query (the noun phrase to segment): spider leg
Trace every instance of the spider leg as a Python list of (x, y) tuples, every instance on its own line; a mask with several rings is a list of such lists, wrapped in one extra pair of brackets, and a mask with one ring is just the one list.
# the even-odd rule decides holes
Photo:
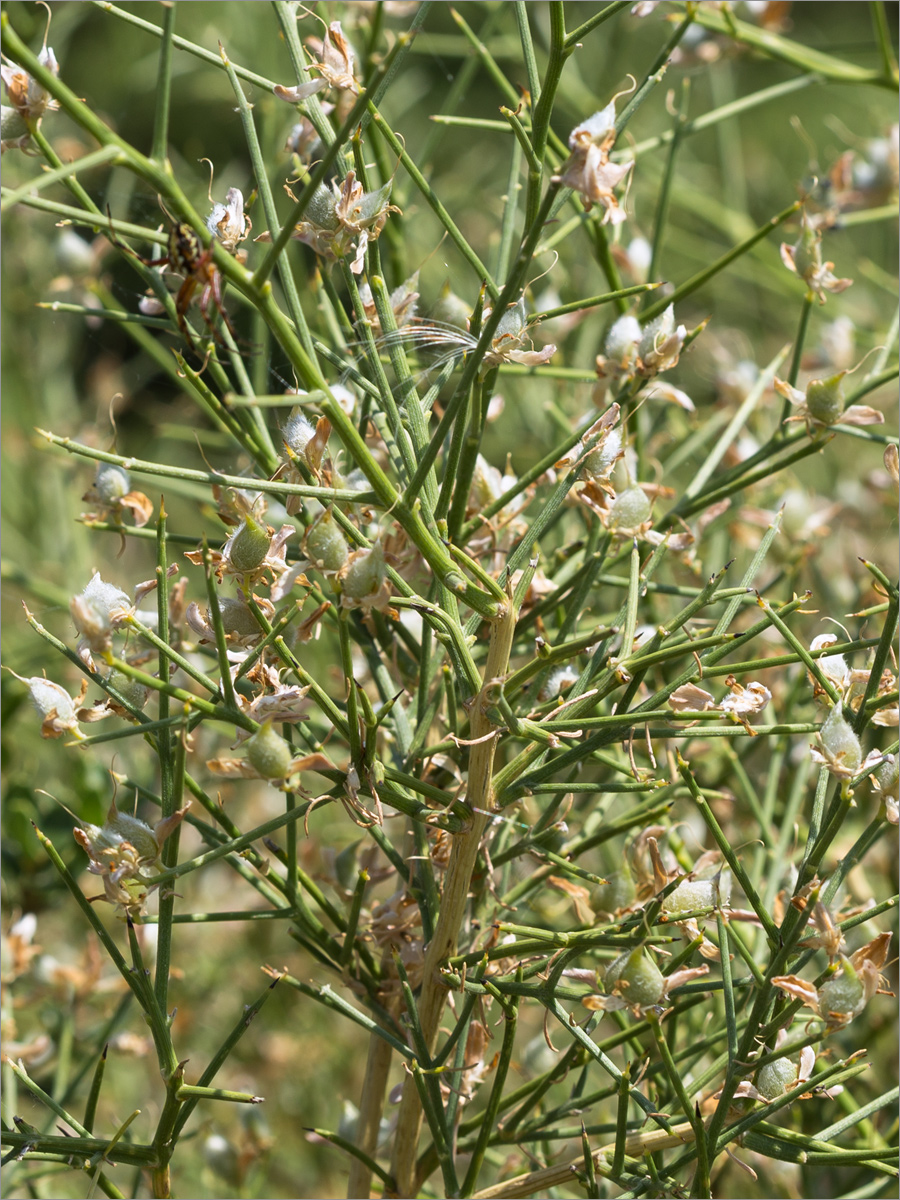
[(194, 338), (189, 329), (186, 320), (186, 314), (198, 282), (195, 276), (188, 276), (184, 280), (177, 294), (175, 305), (179, 328), (185, 340), (193, 352), (201, 357)]

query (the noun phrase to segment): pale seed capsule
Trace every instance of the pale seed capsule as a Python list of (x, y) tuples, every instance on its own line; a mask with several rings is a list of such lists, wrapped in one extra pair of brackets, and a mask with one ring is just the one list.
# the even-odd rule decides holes
[(131, 488), (129, 473), (117, 465), (109, 464), (98, 464), (93, 486), (93, 491), (100, 500), (107, 504), (111, 504), (128, 494)]
[(782, 1095), (797, 1084), (799, 1073), (799, 1067), (790, 1059), (785, 1057), (778, 1059), (763, 1066), (759, 1071), (756, 1082), (757, 1091), (767, 1100), (771, 1101)]
[(840, 970), (833, 976), (824, 982), (818, 992), (818, 1004), (820, 1013), (827, 1017), (827, 1013), (848, 1014), (854, 1015), (864, 1005), (864, 987), (857, 973), (849, 961), (845, 959)]
[(637, 530), (650, 520), (652, 509), (651, 502), (642, 489), (634, 485), (619, 495), (611, 506), (608, 520), (609, 528), (627, 534)]
[(831, 759), (837, 759), (845, 769), (854, 772), (860, 767), (862, 760), (862, 753), (859, 741), (854, 731), (843, 715), (841, 703), (837, 702), (819, 730), (819, 738), (825, 751)]
[(292, 760), (291, 746), (273, 730), (271, 722), (266, 722), (246, 741), (246, 758), (263, 779), (284, 779), (289, 773)]
[(370, 550), (360, 552), (352, 557), (341, 577), (342, 592), (352, 600), (361, 600), (378, 593), (385, 577), (385, 565), (384, 552), (380, 541), (376, 541)]
[(814, 380), (809, 383), (806, 392), (806, 404), (811, 417), (827, 427), (838, 422), (844, 411), (845, 403), (842, 381), (846, 372), (842, 371), (824, 380)]
[(629, 1005), (652, 1006), (658, 1004), (665, 994), (665, 979), (656, 964), (639, 947), (623, 954), (613, 961), (603, 977), (607, 991), (612, 991), (616, 984), (618, 992)]
[(347, 542), (331, 511), (327, 510), (307, 532), (305, 543), (305, 553), (319, 570), (334, 572), (340, 569), (346, 561), (349, 551)]
[(231, 545), (230, 558), (232, 565), (237, 571), (244, 572), (252, 571), (262, 563), (268, 553), (271, 542), (270, 534), (248, 514), (244, 519), (242, 527), (237, 533)]

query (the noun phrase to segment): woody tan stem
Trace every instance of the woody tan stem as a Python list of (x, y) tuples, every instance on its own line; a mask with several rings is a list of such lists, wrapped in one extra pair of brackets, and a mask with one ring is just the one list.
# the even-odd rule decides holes
[[(497, 737), (486, 736), (496, 730), (485, 713), (487, 688), (506, 672), (515, 628), (515, 611), (510, 597), (491, 623), (491, 635), (482, 687), (472, 709), (470, 726), (473, 743), (468, 774), (467, 802), (473, 811), (470, 828), (455, 836), (445, 879), (438, 922), (425, 954), (422, 990), (418, 1002), (419, 1021), (429, 1053), (433, 1055), (447, 992), (439, 973), (440, 966), (456, 952), (458, 934), (464, 920), (472, 875), (482, 839), (493, 809), (492, 772)], [(408, 1077), (404, 1086), (396, 1130), (392, 1168), (398, 1197), (411, 1198), (417, 1194), (416, 1155), (422, 1115), (418, 1092), (412, 1078)]]
[[(376, 1158), (379, 1134), (392, 1056), (392, 1047), (385, 1039), (373, 1033), (370, 1038), (365, 1076), (360, 1099), (356, 1136), (356, 1145), (371, 1158)], [(364, 1162), (356, 1158), (351, 1158), (347, 1194), (349, 1200), (368, 1199), (371, 1189), (372, 1172)], [(390, 954), (387, 950), (382, 963), (390, 962)]]
[[(548, 1189), (574, 1181), (577, 1172), (584, 1170), (585, 1159), (583, 1155), (563, 1163), (515, 1177), (472, 1194), (472, 1200), (515, 1200), (536, 1195), (546, 1195)], [(689, 1121), (672, 1127), (671, 1132), (661, 1129), (638, 1133), (625, 1139), (625, 1154), (635, 1157), (678, 1146), (693, 1141), (697, 1131)], [(608, 1166), (608, 1161), (615, 1152), (617, 1143), (613, 1142), (592, 1152), (595, 1167), (601, 1169)]]

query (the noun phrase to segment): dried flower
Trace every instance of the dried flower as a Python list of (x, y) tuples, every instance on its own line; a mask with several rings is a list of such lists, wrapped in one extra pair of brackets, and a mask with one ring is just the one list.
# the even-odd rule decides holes
[(102, 827), (84, 822), (74, 832), (75, 839), (90, 857), (89, 871), (103, 878), (106, 899), (129, 912), (138, 913), (142, 911), (149, 892), (147, 883), (155, 868), (162, 845), (182, 821), (188, 810), (189, 804), (151, 827), (136, 817), (118, 812), (114, 800), (108, 812), (106, 821)]
[(111, 647), (113, 632), (122, 627), (134, 613), (134, 607), (126, 593), (114, 585), (104, 582), (96, 571), (87, 586), (70, 601), (70, 610), (77, 630), (82, 636), (77, 653), (87, 663), (91, 652), (103, 655), (107, 654)]
[[(25, 149), (30, 141), (31, 128), (38, 124), (45, 112), (56, 110), (59, 106), (57, 101), (31, 76), (15, 63), (8, 60), (0, 66), (0, 73), (11, 106), (2, 106), (0, 137), (0, 153), (13, 148)], [(38, 57), (39, 63), (55, 76), (59, 75), (59, 66), (53, 50), (45, 44)]]
[[(351, 250), (355, 251), (350, 270), (356, 275), (363, 270), (365, 250), (369, 240), (375, 240), (383, 229), (389, 214), (401, 210), (389, 203), (392, 184), (391, 179), (380, 188), (366, 192), (356, 178), (355, 171), (350, 170), (341, 184), (333, 182), (330, 189), (321, 183), (307, 205), (305, 218), (297, 224), (291, 236), (309, 246), (320, 256), (333, 261), (345, 257)], [(268, 231), (254, 241), (272, 242)], [(288, 187), (288, 194), (295, 198)]]
[(799, 999), (825, 1022), (829, 1030), (843, 1027), (860, 1014), (879, 989), (879, 972), (886, 960), (892, 933), (882, 933), (847, 958), (843, 958), (840, 965), (818, 989), (796, 976), (773, 977), (772, 983), (794, 998)]
[(572, 189), (580, 193), (586, 212), (599, 203), (605, 210), (602, 223), (618, 224), (626, 220), (626, 213), (619, 205), (613, 190), (621, 183), (634, 165), (631, 159), (616, 164), (609, 160), (609, 154), (616, 139), (614, 99), (602, 110), (595, 113), (571, 132), (567, 143), (572, 153), (560, 172), (552, 181)]
[(850, 286), (853, 281), (848, 278), (837, 278), (832, 271), (834, 262), (823, 262), (821, 248), (822, 232), (813, 225), (804, 209), (801, 220), (801, 234), (794, 247), (782, 242), (780, 249), (782, 261), (787, 268), (804, 280), (811, 291), (818, 296), (820, 304), (824, 304), (826, 300), (825, 292), (840, 293)]
[(98, 511), (84, 515), (86, 520), (100, 520), (110, 518), (117, 524), (121, 523), (125, 513), (130, 513), (135, 527), (140, 528), (147, 524), (153, 512), (153, 504), (145, 494), (131, 490), (130, 477), (125, 469), (117, 465), (98, 462), (95, 476), (92, 486), (82, 497), (84, 501), (98, 506)]
[(810, 433), (815, 429), (826, 429), (837, 423), (856, 426), (861, 426), (884, 423), (884, 413), (865, 405), (855, 405), (845, 408), (843, 390), (841, 382), (848, 371), (841, 371), (825, 380), (811, 380), (804, 392), (777, 378), (773, 381), (775, 390), (792, 404), (796, 411), (786, 422), (804, 420)]
[(231, 188), (226, 192), (226, 205), (216, 203), (206, 221), (206, 225), (211, 235), (219, 241), (228, 252), (233, 254), (240, 243), (244, 241), (250, 232), (250, 223), (244, 212), (243, 196), (239, 189)]

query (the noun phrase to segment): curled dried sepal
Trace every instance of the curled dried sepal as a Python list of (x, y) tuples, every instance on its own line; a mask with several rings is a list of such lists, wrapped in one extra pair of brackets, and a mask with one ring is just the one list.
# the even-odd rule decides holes
[(73, 831), (75, 839), (90, 857), (89, 872), (103, 878), (105, 899), (131, 913), (142, 913), (149, 891), (147, 883), (154, 870), (163, 844), (179, 825), (189, 809), (189, 804), (151, 827), (137, 817), (119, 812), (113, 800), (102, 828), (85, 822)]

